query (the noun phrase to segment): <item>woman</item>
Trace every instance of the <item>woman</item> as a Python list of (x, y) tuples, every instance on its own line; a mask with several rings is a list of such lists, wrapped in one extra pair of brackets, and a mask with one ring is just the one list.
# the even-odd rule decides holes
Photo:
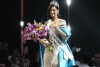
[[(46, 26), (47, 25), (49, 29), (49, 33), (47, 34), (49, 34), (49, 38), (47, 39), (41, 39), (39, 40), (42, 45), (40, 45), (40, 49), (41, 61), (41, 67), (70, 67), (76, 65), (75, 62), (72, 52), (67, 42), (68, 38), (72, 35), (71, 34), (68, 30), (66, 26), (66, 21), (62, 19), (59, 18), (59, 5), (57, 1), (53, 0), (54, 1), (51, 1), (49, 6), (48, 9), (48, 19), (50, 19), (46, 22)], [(53, 47), (53, 51), (48, 51), (46, 47), (45, 47), (48, 42), (49, 42), (52, 47)]]

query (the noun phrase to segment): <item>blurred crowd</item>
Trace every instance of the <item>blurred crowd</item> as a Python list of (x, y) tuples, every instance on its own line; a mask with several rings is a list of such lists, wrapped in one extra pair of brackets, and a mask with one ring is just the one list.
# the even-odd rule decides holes
[(77, 65), (74, 67), (100, 67), (100, 52), (97, 52), (93, 54), (94, 53), (90, 52), (81, 51), (81, 48), (79, 48), (73, 47), (72, 51), (73, 49), (73, 52), (76, 62)]
[[(39, 53), (36, 53), (36, 57), (32, 56), (34, 58), (32, 59), (27, 57), (27, 53), (26, 56), (21, 56), (17, 49), (15, 49), (13, 53), (11, 54), (13, 55), (8, 55), (8, 58), (6, 63), (2, 62), (0, 62), (0, 67), (40, 67), (40, 65), (39, 60), (40, 62), (39, 57)], [(77, 65), (74, 67), (100, 67), (100, 52), (96, 52), (96, 53), (92, 55), (91, 53), (87, 52), (81, 52), (80, 48), (75, 49), (77, 48), (73, 48), (73, 52), (76, 62)], [(35, 60), (35, 62), (31, 61), (34, 60)]]

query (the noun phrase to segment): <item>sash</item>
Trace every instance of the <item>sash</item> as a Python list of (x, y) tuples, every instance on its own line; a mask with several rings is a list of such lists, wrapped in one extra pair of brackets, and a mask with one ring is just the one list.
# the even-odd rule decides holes
[(73, 59), (73, 55), (72, 54), (68, 49), (66, 45), (58, 38), (52, 29), (51, 28), (49, 35), (50, 33), (50, 39), (49, 39), (51, 44), (53, 45), (53, 57), (51, 63), (55, 65), (58, 64), (58, 57), (59, 49), (61, 48), (64, 52), (64, 59), (68, 60), (68, 59), (72, 60)]
[(49, 20), (47, 25), (50, 30), (49, 33), (49, 40), (51, 45), (53, 45), (53, 57), (51, 63), (55, 65), (59, 64), (58, 63), (58, 56), (60, 48), (64, 51), (64, 59), (68, 60), (68, 59), (72, 60), (73, 58), (73, 54), (69, 51), (67, 46), (62, 42), (56, 34), (54, 30), (55, 29), (50, 29), (49, 26), (52, 22), (50, 21), (52, 20)]

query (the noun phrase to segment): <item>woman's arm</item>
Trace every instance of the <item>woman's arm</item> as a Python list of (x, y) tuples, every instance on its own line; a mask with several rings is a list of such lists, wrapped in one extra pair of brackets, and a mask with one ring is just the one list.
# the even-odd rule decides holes
[(39, 39), (39, 41), (42, 45), (46, 46), (46, 44), (49, 44), (48, 40), (44, 38), (45, 39)]
[(64, 39), (68, 39), (69, 38), (71, 34), (67, 28), (66, 23), (66, 22), (67, 21), (63, 20), (58, 24), (60, 25), (57, 25), (56, 29), (55, 27), (56, 32), (58, 32)]
[(58, 32), (65, 40), (67, 37), (65, 33), (61, 31), (59, 27), (57, 27), (55, 28), (56, 32)]

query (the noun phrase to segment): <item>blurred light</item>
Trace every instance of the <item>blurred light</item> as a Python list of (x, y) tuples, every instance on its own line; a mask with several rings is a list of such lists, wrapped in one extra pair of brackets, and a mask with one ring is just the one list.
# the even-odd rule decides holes
[(21, 27), (25, 26), (24, 25), (24, 21), (21, 21), (20, 24)]
[(76, 52), (80, 52), (81, 50), (81, 48), (76, 48)]
[(71, 2), (71, 0), (67, 0), (67, 5), (70, 6)]
[(71, 28), (69, 24), (67, 27), (70, 32), (71, 30)]

